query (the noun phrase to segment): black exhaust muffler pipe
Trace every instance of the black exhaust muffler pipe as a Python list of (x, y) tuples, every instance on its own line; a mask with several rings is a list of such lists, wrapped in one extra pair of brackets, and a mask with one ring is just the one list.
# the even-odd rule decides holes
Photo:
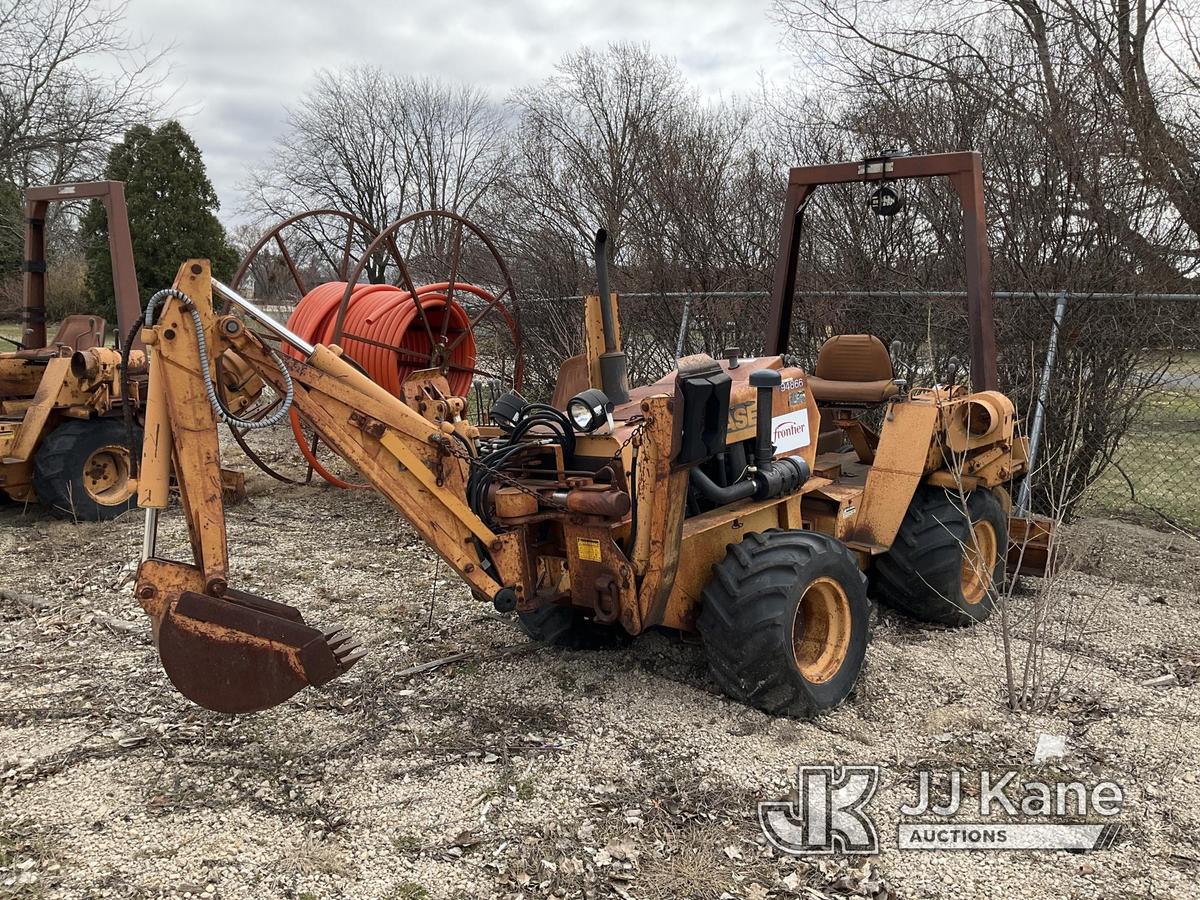
[(755, 470), (747, 479), (725, 486), (720, 486), (698, 468), (691, 469), (689, 475), (692, 486), (710, 501), (719, 506), (750, 498), (760, 501), (795, 492), (805, 484), (812, 473), (805, 459), (795, 456), (773, 459), (775, 447), (772, 440), (773, 392), (782, 382), (780, 371), (772, 369), (760, 369), (750, 373), (749, 384), (756, 388), (757, 424), (754, 456)]
[(773, 458), (774, 450), (772, 429), (773, 407), (773, 392), (782, 382), (780, 371), (773, 369), (757, 369), (749, 375), (749, 384), (756, 389), (756, 410), (757, 414), (756, 427), (755, 466), (762, 468)]
[(604, 342), (604, 351), (599, 358), (602, 383), (600, 387), (615, 406), (629, 401), (628, 384), (628, 361), (625, 352), (617, 350), (616, 325), (608, 279), (607, 234), (606, 229), (600, 229), (595, 233), (594, 256), (597, 276)]

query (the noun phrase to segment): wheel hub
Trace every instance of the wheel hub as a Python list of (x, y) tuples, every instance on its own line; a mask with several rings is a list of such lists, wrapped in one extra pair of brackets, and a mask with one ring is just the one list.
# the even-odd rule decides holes
[(998, 542), (995, 529), (989, 521), (981, 520), (973, 524), (971, 534), (963, 547), (960, 577), (963, 597), (966, 602), (973, 605), (982, 601), (991, 587), (998, 553)]
[(796, 608), (792, 630), (792, 642), (796, 665), (805, 679), (811, 683), (823, 683), (833, 678), (843, 665), (850, 645), (852, 619), (849, 601), (844, 589), (835, 579), (825, 576), (815, 580), (806, 587)]
[(83, 468), (83, 485), (89, 497), (99, 505), (112, 506), (125, 502), (131, 494), (129, 453), (127, 448), (117, 445), (106, 445), (93, 452), (87, 459)]

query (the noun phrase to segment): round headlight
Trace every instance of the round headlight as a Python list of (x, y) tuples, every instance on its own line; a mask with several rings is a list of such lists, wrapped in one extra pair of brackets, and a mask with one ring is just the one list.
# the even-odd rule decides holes
[(583, 401), (573, 400), (568, 402), (568, 413), (575, 427), (581, 431), (589, 431), (593, 418), (593, 412)]
[(529, 404), (517, 391), (509, 391), (496, 400), (489, 412), (491, 420), (507, 430), (511, 430)]
[(590, 433), (606, 422), (612, 405), (607, 396), (600, 389), (589, 389), (574, 396), (567, 402), (567, 413), (577, 431), (585, 433)]

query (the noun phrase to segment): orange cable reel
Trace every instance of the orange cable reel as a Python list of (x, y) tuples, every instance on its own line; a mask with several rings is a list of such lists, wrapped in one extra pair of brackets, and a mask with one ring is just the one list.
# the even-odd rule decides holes
[[(464, 306), (448, 299), (448, 281), (418, 286), (415, 300), (411, 292), (389, 284), (360, 284), (353, 287), (347, 302), (340, 345), (348, 358), (357, 363), (373, 381), (395, 396), (402, 397), (402, 383), (415, 372), (438, 364), (429, 331), (445, 345), (447, 356), (441, 362), (448, 370), (447, 379), (452, 393), (462, 397), (470, 391), (478, 352), (470, 318)], [(312, 289), (301, 299), (289, 317), (286, 327), (312, 344), (333, 344), (338, 312), (347, 288), (346, 282), (327, 282)], [(317, 459), (305, 436), (295, 406), (289, 415), (296, 443), (308, 464), (327, 482), (341, 488), (365, 488), (370, 486), (341, 480)], [(495, 303), (493, 294), (473, 284), (455, 282), (454, 292), (471, 294), (489, 303)], [(300, 350), (284, 344), (283, 351), (297, 360), (304, 358)], [(507, 310), (498, 305), (508, 327), (515, 332), (515, 323)], [(422, 312), (428, 325), (429, 333), (422, 322)]]

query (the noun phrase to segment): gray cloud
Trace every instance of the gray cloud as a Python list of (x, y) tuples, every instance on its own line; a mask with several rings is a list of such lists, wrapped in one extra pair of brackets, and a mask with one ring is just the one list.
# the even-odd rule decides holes
[(374, 64), (393, 70), (473, 82), (484, 87), (499, 102), (515, 88), (547, 77), (561, 55), (582, 45), (601, 46), (610, 41), (647, 42), (655, 51), (675, 57), (691, 83), (705, 96), (715, 98), (755, 92), (760, 76), (781, 81), (793, 69), (789, 56), (779, 45), (779, 30), (767, 17), (767, 0), (710, 0), (704, 3), (622, 0), (595, 3), (465, 0), (413, 0), (399, 5), (355, 0), (332, 3), (303, 0), (131, 0), (128, 25), (154, 43), (173, 44), (171, 74), (163, 91), (173, 91), (173, 103), (202, 149), (227, 222), (236, 222), (243, 197), (238, 187), (251, 167), (263, 161), (284, 122), (284, 108), (303, 94), (316, 70), (358, 63)]

